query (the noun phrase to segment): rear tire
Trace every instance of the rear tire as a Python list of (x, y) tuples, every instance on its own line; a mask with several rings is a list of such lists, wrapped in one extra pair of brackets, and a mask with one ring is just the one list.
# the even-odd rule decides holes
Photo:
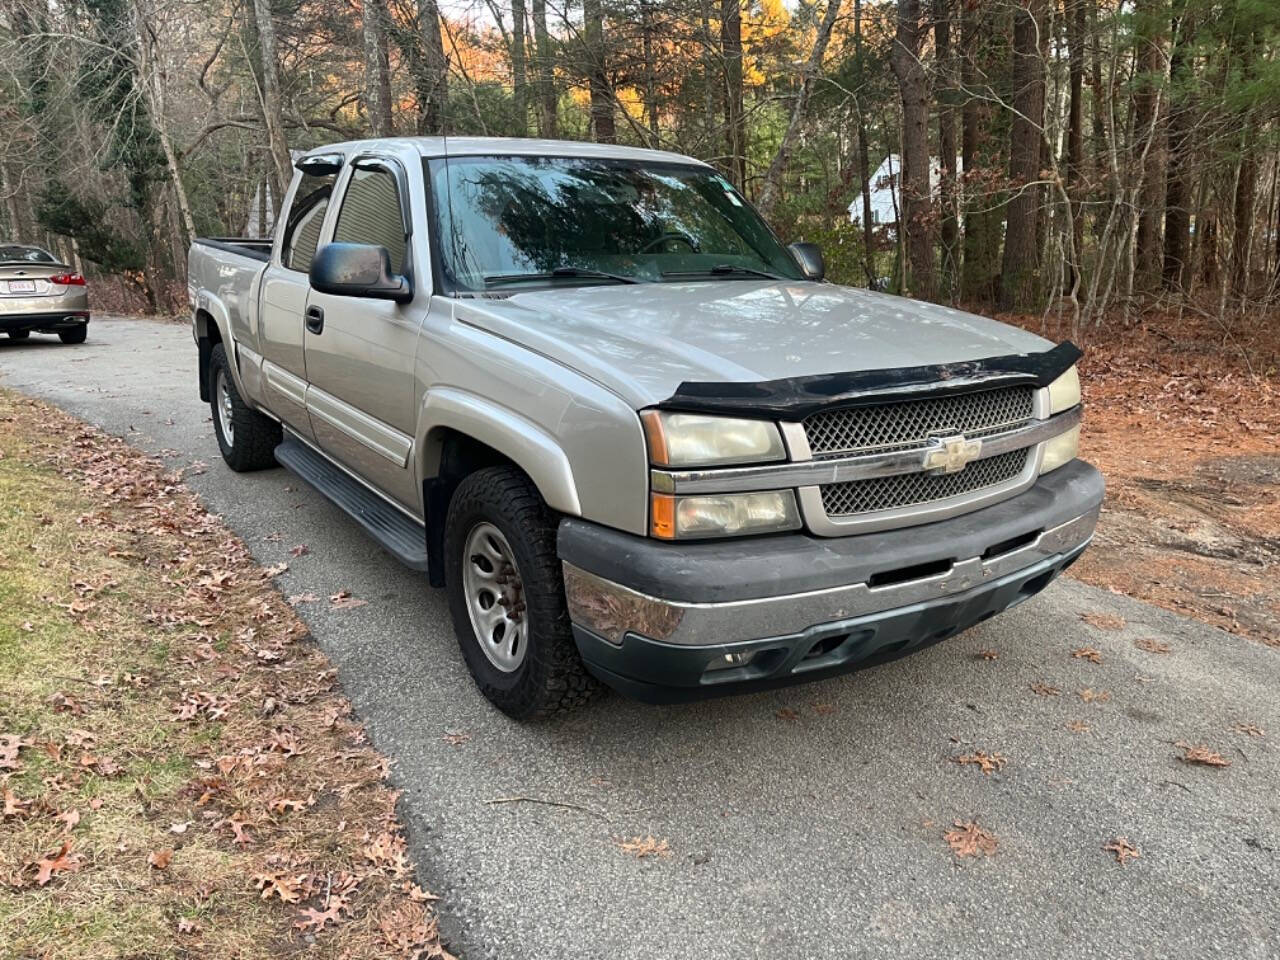
[(281, 428), (278, 423), (246, 405), (238, 394), (223, 344), (215, 344), (211, 353), (209, 367), (209, 393), (216, 438), (225, 462), (236, 472), (256, 471), (276, 466), (274, 450), (282, 440)]
[(80, 344), (85, 342), (87, 337), (87, 324), (81, 324), (78, 326), (58, 331), (58, 335), (62, 343), (67, 344)]
[(14, 330), (12, 331), (8, 331), (8, 338), (14, 340), (25, 340), (29, 338), (31, 330)]
[[(556, 550), (556, 520), (529, 479), (515, 467), (500, 466), (483, 469), (465, 477), (450, 501), (444, 534), (445, 568), (450, 612), (463, 657), (480, 691), (498, 708), (516, 720), (534, 720), (569, 711), (590, 701), (602, 688), (586, 670), (573, 639), (563, 585), (562, 568)], [(520, 645), (512, 651), (509, 644), (512, 629)]]

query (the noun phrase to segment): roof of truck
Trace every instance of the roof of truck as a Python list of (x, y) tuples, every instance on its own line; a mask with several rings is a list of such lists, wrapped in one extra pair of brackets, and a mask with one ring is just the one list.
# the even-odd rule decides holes
[(694, 163), (704, 165), (703, 161), (677, 153), (621, 145), (549, 139), (488, 137), (412, 137), (371, 139), (330, 144), (307, 151), (307, 157), (340, 152), (345, 155), (376, 150), (398, 153), (415, 152), (425, 157), (481, 155), (485, 156), (506, 155), (579, 157)]

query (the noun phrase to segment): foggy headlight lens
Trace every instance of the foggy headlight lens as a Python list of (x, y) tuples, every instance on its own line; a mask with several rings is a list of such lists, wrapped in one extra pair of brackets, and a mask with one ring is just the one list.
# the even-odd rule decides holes
[(1049, 385), (1050, 415), (1055, 414), (1073, 408), (1081, 403), (1081, 388), (1077, 369), (1074, 365)]
[(779, 431), (773, 422), (646, 410), (642, 415), (651, 462), (657, 465), (681, 467), (723, 465), (766, 462), (784, 459), (785, 451)]
[(730, 536), (798, 529), (801, 523), (793, 490), (781, 490), (754, 493), (679, 497), (656, 493), (652, 495), (651, 528), (653, 536), (665, 539), (687, 539)]
[(1041, 469), (1042, 474), (1055, 469), (1069, 462), (1078, 455), (1080, 427), (1076, 426), (1069, 430), (1046, 442)]

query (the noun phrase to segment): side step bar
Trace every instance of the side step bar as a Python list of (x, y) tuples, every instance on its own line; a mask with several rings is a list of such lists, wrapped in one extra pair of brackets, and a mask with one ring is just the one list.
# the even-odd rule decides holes
[(428, 570), (425, 527), (406, 515), (382, 497), (354, 479), (323, 455), (286, 433), (286, 439), (274, 449), (275, 458), (283, 466), (314, 487), (361, 525), (384, 549), (409, 568), (421, 571)]

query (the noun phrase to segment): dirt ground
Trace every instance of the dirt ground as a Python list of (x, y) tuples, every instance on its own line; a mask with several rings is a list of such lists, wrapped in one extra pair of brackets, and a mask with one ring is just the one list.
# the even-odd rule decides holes
[[(1086, 329), (1076, 341), (1086, 351), (1081, 367), (1086, 419), (1081, 455), (1100, 467), (1108, 482), (1107, 500), (1093, 546), (1070, 572), (1075, 577), (1205, 621), (1234, 633), (1280, 647), (1280, 588), (1277, 584), (1280, 538), (1280, 315), (1246, 316), (1223, 324), (1202, 315), (1151, 312), (1126, 322), (1118, 316), (1102, 327)], [(1020, 324), (1058, 340), (1067, 337), (1029, 317)]]

